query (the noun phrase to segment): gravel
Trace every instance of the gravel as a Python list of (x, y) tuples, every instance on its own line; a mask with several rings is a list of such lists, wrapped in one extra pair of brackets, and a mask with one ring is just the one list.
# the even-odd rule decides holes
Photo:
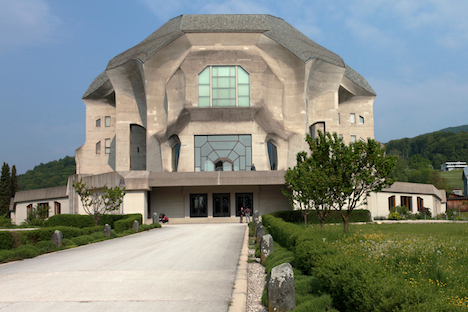
[(249, 249), (249, 260), (255, 260), (255, 262), (248, 263), (247, 297), (246, 312), (268, 312), (268, 309), (262, 305), (261, 300), (264, 288), (266, 281), (266, 274), (264, 266), (260, 264), (260, 258), (254, 258), (255, 249)]

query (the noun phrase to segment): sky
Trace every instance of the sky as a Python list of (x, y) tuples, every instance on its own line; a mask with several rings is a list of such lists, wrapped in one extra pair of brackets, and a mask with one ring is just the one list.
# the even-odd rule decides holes
[(41, 0), (0, 0), (0, 162), (15, 165), (20, 175), (36, 165), (74, 155), (76, 149), (85, 143), (85, 106), (81, 99), (90, 84), (106, 67), (111, 58), (136, 45), (169, 20), (182, 14), (269, 14), (283, 19), (317, 43), (339, 55), (344, 61), (367, 80), (377, 94), (374, 104), (375, 140), (385, 143), (393, 139), (415, 136), (449, 127), (468, 124), (466, 99), (468, 92), (468, 17), (468, 0), (291, 0), (287, 1), (269, 0), (262, 1), (188, 0), (163, 1), (159, 0), (75, 0), (63, 1)]

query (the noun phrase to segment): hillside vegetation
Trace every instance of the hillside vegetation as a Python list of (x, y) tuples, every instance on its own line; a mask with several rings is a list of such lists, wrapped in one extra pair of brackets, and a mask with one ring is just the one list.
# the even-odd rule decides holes
[(18, 184), (20, 190), (28, 190), (51, 187), (62, 186), (67, 185), (68, 176), (76, 173), (76, 166), (74, 157), (66, 156), (65, 158), (58, 160), (52, 161), (48, 163), (35, 166), (33, 170), (29, 170), (24, 174), (18, 176)]

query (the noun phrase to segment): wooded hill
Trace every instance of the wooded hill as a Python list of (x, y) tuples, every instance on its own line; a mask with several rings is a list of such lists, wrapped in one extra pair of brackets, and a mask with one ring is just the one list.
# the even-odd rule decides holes
[(52, 161), (48, 163), (35, 166), (33, 170), (29, 170), (24, 174), (18, 176), (18, 184), (20, 190), (28, 190), (66, 185), (69, 175), (75, 174), (76, 170), (76, 166), (74, 157), (66, 156), (65, 158), (58, 160)]

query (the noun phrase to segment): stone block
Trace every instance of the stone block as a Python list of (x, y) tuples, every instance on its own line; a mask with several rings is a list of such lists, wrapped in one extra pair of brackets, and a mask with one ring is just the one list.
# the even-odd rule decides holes
[(111, 226), (109, 224), (105, 224), (103, 231), (104, 234), (109, 238), (110, 238), (111, 232)]
[(154, 224), (158, 224), (159, 222), (159, 217), (157, 213), (155, 213), (157, 212), (153, 213), (152, 218), (152, 223)]
[(295, 302), (294, 274), (292, 267), (290, 263), (284, 263), (272, 268), (270, 278), (267, 285), (268, 303), (268, 312), (283, 312), (292, 310), (296, 307)]
[(271, 235), (269, 234), (262, 236), (262, 238), (260, 248), (260, 260), (262, 265), (264, 265), (266, 260), (267, 256), (274, 252), (273, 239)]
[(139, 222), (136, 220), (135, 220), (132, 227), (137, 233), (139, 229)]
[(255, 219), (259, 219), (259, 214), (258, 210), (255, 210), (253, 214), (253, 218)]
[(256, 233), (257, 243), (259, 243), (261, 247), (261, 242), (263, 235), (265, 235), (265, 230), (263, 226), (264, 225), (260, 225), (257, 230)]
[(56, 248), (59, 248), (62, 244), (63, 239), (63, 235), (61, 231), (57, 230), (56, 229), (52, 235), (51, 241), (52, 241)]

